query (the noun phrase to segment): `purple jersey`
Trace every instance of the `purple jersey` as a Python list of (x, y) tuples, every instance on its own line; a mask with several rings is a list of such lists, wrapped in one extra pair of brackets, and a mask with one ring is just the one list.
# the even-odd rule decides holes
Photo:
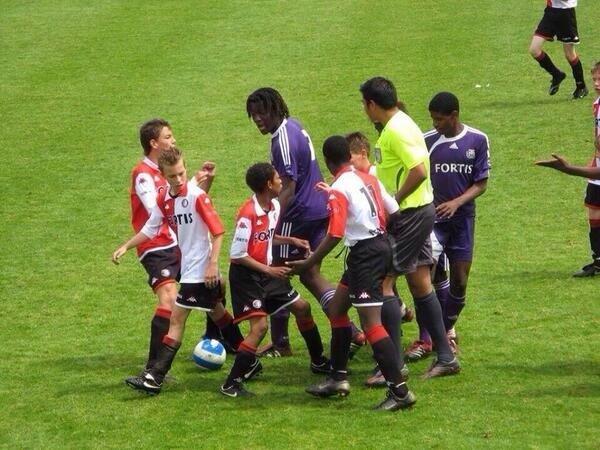
[[(431, 178), (434, 194), (434, 205), (438, 205), (456, 198), (463, 194), (471, 186), (477, 182), (488, 178), (490, 166), (489, 159), (489, 143), (487, 135), (465, 124), (463, 129), (456, 137), (448, 138), (434, 130), (425, 133), (425, 141), (430, 154), (430, 162)], [(471, 201), (461, 206), (455, 213), (455, 217), (475, 216), (475, 202)]]
[(289, 118), (284, 120), (280, 126), (272, 135), (271, 150), (272, 163), (281, 177), (288, 177), (296, 183), (295, 194), (290, 203), (282, 214), (281, 221), (291, 221), (296, 219), (309, 220), (316, 220), (328, 217), (326, 201), (327, 197), (319, 192), (315, 191), (315, 185), (323, 179), (310, 137), (297, 120)]

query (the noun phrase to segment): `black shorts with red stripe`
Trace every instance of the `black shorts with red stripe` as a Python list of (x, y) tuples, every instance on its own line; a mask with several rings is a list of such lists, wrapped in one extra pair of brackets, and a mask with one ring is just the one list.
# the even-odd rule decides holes
[(600, 185), (589, 183), (587, 184), (585, 199), (584, 203), (586, 207), (593, 209), (600, 209)]
[(220, 284), (215, 287), (210, 288), (203, 283), (182, 283), (181, 285), (175, 302), (177, 306), (187, 309), (193, 309), (203, 311), (212, 311), (218, 303), (222, 302), (223, 298), (223, 290)]
[(340, 284), (347, 286), (351, 303), (356, 307), (381, 306), (383, 301), (382, 287), (382, 283), (390, 268), (391, 260), (391, 248), (388, 239), (384, 234), (370, 239), (360, 241), (351, 247), (346, 262), (347, 268), (342, 277)]
[(542, 18), (534, 34), (540, 36), (549, 41), (553, 41), (555, 37), (559, 41), (565, 43), (577, 44), (580, 42), (578, 32), (575, 8), (570, 8), (564, 9), (558, 8), (546, 7)]
[(291, 285), (290, 281), (270, 277), (241, 265), (232, 263), (229, 270), (229, 278), (233, 312), (235, 324), (253, 317), (266, 316), (275, 313), (297, 301), (301, 297)]
[(180, 271), (180, 252), (178, 247), (174, 246), (166, 249), (148, 252), (140, 261), (148, 275), (148, 285), (154, 290), (164, 284), (174, 282), (179, 279)]

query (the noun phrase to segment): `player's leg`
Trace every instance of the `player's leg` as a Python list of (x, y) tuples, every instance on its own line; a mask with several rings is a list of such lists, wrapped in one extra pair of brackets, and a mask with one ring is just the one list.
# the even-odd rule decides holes
[(571, 67), (573, 76), (576, 83), (576, 87), (573, 93), (573, 99), (579, 99), (588, 95), (588, 92), (585, 81), (583, 68), (580, 59), (575, 50), (575, 45), (572, 43), (563, 43), (563, 48), (565, 56)]
[(575, 50), (575, 45), (580, 42), (577, 25), (576, 12), (575, 8), (569, 8), (556, 11), (557, 17), (556, 25), (557, 27), (556, 34), (558, 41), (563, 42), (563, 49), (565, 56), (571, 67), (573, 76), (576, 83), (576, 87), (572, 95), (573, 99), (579, 99), (585, 97), (588, 93), (585, 82), (582, 64)]
[(592, 262), (586, 265), (572, 275), (575, 277), (586, 277), (593, 276), (600, 273), (600, 186), (592, 183), (588, 183), (586, 191), (585, 201), (585, 205), (587, 209), (587, 213), (589, 226), (589, 239), (592, 256)]
[(459, 316), (465, 305), (467, 284), (471, 266), (471, 261), (452, 261), (450, 264), (450, 289), (445, 318), (445, 325), (447, 330), (454, 328)]
[(556, 33), (556, 15), (552, 8), (546, 8), (544, 15), (535, 32), (530, 43), (529, 52), (542, 68), (552, 76), (552, 79), (549, 90), (549, 95), (555, 95), (558, 91), (561, 83), (566, 78), (566, 74), (558, 69), (554, 64), (549, 55), (543, 51), (543, 44), (547, 41), (552, 41)]
[(243, 382), (247, 380), (246, 375), (251, 372), (252, 366), (256, 364), (257, 360), (256, 351), (258, 346), (266, 334), (268, 329), (268, 322), (266, 312), (264, 315), (256, 316), (250, 316), (248, 320), (250, 324), (250, 329), (248, 334), (241, 344), (239, 345), (235, 360), (230, 372), (220, 390), (222, 394), (231, 397), (240, 397), (253, 395), (243, 387)]
[(311, 371), (316, 374), (321, 373), (329, 374), (331, 369), (329, 360), (323, 354), (323, 345), (319, 330), (315, 322), (311, 312), (311, 305), (301, 297), (296, 300), (287, 306), (287, 307), (294, 316), (296, 321), (297, 326), (306, 344), (311, 359), (310, 367)]
[(238, 324), (234, 323), (232, 315), (227, 311), (222, 302), (217, 302), (214, 307), (213, 310), (207, 313), (208, 316), (218, 328), (223, 339), (228, 346), (228, 347), (237, 351), (237, 349), (243, 340), (243, 336), (240, 331)]

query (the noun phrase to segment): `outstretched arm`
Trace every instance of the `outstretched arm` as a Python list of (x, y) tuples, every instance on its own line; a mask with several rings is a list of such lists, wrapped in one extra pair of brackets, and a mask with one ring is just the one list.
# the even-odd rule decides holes
[(564, 158), (556, 154), (552, 154), (553, 159), (536, 161), (535, 165), (543, 167), (548, 167), (570, 175), (593, 179), (600, 179), (600, 167), (578, 166), (573, 166)]

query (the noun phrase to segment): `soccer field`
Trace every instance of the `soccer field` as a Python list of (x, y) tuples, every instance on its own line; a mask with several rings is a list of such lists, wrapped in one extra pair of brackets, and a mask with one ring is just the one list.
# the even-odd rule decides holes
[[(582, 202), (586, 181), (533, 166), (533, 161), (557, 150), (575, 163), (584, 164), (593, 153), (590, 65), (600, 59), (596, 1), (583, 0), (577, 10), (582, 45), (578, 45), (591, 95), (579, 101), (570, 100), (574, 84), (558, 43), (544, 47), (568, 76), (556, 97), (547, 96), (549, 78), (527, 53), (529, 39), (543, 11), (544, 0), (384, 1), (116, 1), (3, 1), (0, 17), (0, 101), (4, 126), (3, 142), (0, 264), (1, 319), (0, 448), (458, 448), (600, 448), (600, 310), (597, 279), (573, 279), (569, 274), (589, 260), (588, 227)], [(191, 168), (212, 159), (219, 167), (211, 195), (228, 231), (220, 265), (224, 272), (236, 209), (249, 194), (243, 176), (250, 163), (269, 160), (269, 142), (246, 116), (245, 99), (256, 87), (273, 86), (283, 94), (293, 116), (301, 120), (318, 150), (327, 136), (362, 129), (374, 143), (376, 133), (362, 111), (359, 83), (376, 74), (393, 80), (411, 115), (424, 131), (431, 128), (427, 104), (434, 93), (447, 89), (460, 97), (462, 121), (489, 134), (493, 170), (486, 194), (478, 200), (477, 241), (466, 306), (459, 322), (463, 371), (458, 377), (421, 381), (430, 360), (412, 364), (409, 384), (419, 400), (411, 411), (381, 414), (369, 410), (385, 393), (361, 387), (373, 364), (368, 350), (362, 350), (352, 362), (352, 393), (348, 398), (328, 401), (308, 397), (303, 388), (320, 379), (308, 371), (308, 357), (297, 329), (290, 327), (294, 357), (264, 361), (265, 373), (250, 386), (256, 398), (240, 401), (223, 397), (217, 390), (233, 360), (230, 356), (221, 372), (200, 372), (188, 358), (204, 327), (203, 315), (193, 314), (171, 374), (175, 377), (157, 398), (142, 396), (126, 387), (122, 379), (139, 371), (145, 361), (150, 318), (156, 303), (133, 251), (116, 267), (109, 262), (112, 251), (129, 235), (129, 172), (141, 155), (137, 132), (142, 121), (158, 116), (168, 119)], [(342, 272), (342, 260), (329, 258), (323, 266), (328, 279), (336, 280)], [(322, 335), (328, 343), (329, 326), (312, 298)], [(404, 343), (416, 337), (415, 324), (404, 326)], [(410, 299), (404, 282), (400, 283), (403, 298)]]

